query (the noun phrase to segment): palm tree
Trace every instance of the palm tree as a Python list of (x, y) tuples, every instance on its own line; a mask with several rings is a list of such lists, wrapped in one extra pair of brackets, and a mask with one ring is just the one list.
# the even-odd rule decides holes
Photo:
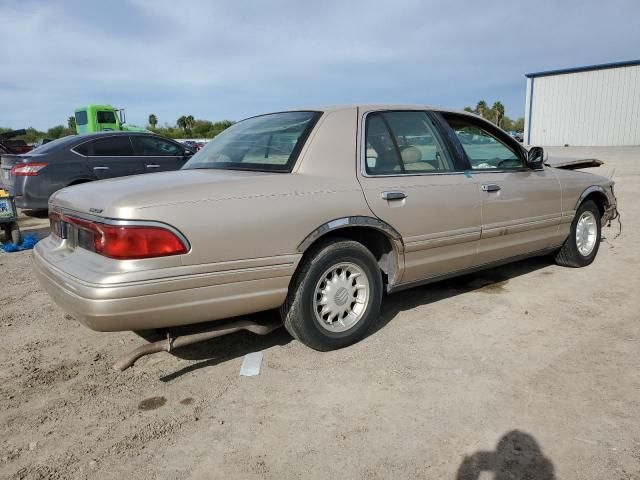
[(154, 114), (150, 114), (148, 118), (148, 122), (151, 127), (154, 128), (155, 128), (158, 122), (157, 116)]
[(184, 116), (179, 117), (176, 123), (178, 127), (182, 128), (185, 132), (186, 134), (187, 128), (187, 117), (183, 115)]
[(76, 120), (74, 116), (70, 116), (69, 118), (68, 116), (68, 128), (71, 130), (75, 130), (76, 128)]
[(503, 105), (500, 101), (496, 101), (492, 106), (492, 110), (495, 116), (495, 125), (500, 126), (505, 114), (505, 110)]
[(482, 100), (477, 103), (476, 109), (476, 113), (481, 116), (481, 117), (486, 118), (485, 116), (487, 112), (487, 103), (483, 100)]
[(186, 125), (188, 130), (191, 131), (193, 128), (195, 124), (195, 120), (193, 116), (192, 115), (188, 115), (186, 118)]

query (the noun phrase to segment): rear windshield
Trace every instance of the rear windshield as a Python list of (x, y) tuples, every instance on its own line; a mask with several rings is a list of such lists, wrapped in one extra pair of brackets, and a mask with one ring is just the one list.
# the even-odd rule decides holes
[(321, 112), (301, 111), (270, 114), (251, 118), (238, 122), (217, 136), (187, 162), (182, 169), (222, 169), (285, 172), (290, 172), (311, 130), (320, 116)]
[(77, 138), (75, 135), (71, 135), (50, 141), (32, 150), (30, 153), (34, 153), (41, 154), (49, 153), (63, 147), (66, 144), (71, 140)]

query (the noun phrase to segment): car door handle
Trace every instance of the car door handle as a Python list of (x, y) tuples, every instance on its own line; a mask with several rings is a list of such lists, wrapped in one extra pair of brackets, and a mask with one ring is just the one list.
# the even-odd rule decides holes
[(407, 196), (404, 192), (398, 191), (384, 191), (386, 192), (382, 192), (382, 199), (388, 201), (405, 199)]
[(494, 184), (483, 184), (481, 188), (483, 190), (481, 191), (490, 192), (495, 192), (501, 190), (501, 189), (500, 185)]
[(109, 170), (110, 168), (111, 167), (103, 166), (97, 166), (92, 168), (94, 169), (92, 170), (97, 170), (95, 171), (102, 170)]
[(148, 168), (160, 168), (160, 165), (154, 164), (150, 164), (145, 166)]

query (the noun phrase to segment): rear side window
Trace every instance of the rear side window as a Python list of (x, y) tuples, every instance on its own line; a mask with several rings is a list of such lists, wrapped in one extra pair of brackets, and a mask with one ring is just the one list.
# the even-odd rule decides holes
[(525, 168), (525, 164), (524, 160), (513, 148), (502, 141), (495, 135), (486, 129), (477, 124), (472, 120), (456, 115), (451, 115), (445, 114), (444, 117), (454, 131), (466, 154), (473, 170), (512, 169), (520, 169)]
[(76, 124), (82, 126), (87, 124), (88, 123), (88, 119), (86, 110), (81, 111), (75, 112), (75, 118)]
[(90, 141), (75, 147), (74, 150), (83, 155), (88, 156), (132, 156), (134, 153), (128, 136), (124, 135), (102, 138)]
[(184, 154), (184, 149), (181, 147), (169, 141), (160, 138), (149, 136), (132, 136), (131, 138), (136, 156), (137, 155), (152, 156), (180, 156)]
[(111, 124), (116, 123), (116, 119), (115, 114), (113, 111), (98, 111), (97, 114), (97, 122), (100, 123), (106, 123)]
[(373, 113), (367, 116), (366, 127), (366, 159), (365, 166), (367, 174), (376, 175), (384, 175), (430, 173), (446, 172), (455, 170), (452, 160), (447, 151), (443, 148), (443, 144), (430, 118), (425, 112), (417, 111), (393, 111)]

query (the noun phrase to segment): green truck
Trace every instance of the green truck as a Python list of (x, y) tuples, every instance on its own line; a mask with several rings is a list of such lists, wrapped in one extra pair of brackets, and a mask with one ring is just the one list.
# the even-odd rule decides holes
[(110, 105), (89, 104), (76, 109), (75, 114), (76, 132), (80, 134), (107, 131), (139, 131), (146, 132), (147, 130), (143, 128), (126, 124), (125, 114), (124, 109), (117, 109)]

